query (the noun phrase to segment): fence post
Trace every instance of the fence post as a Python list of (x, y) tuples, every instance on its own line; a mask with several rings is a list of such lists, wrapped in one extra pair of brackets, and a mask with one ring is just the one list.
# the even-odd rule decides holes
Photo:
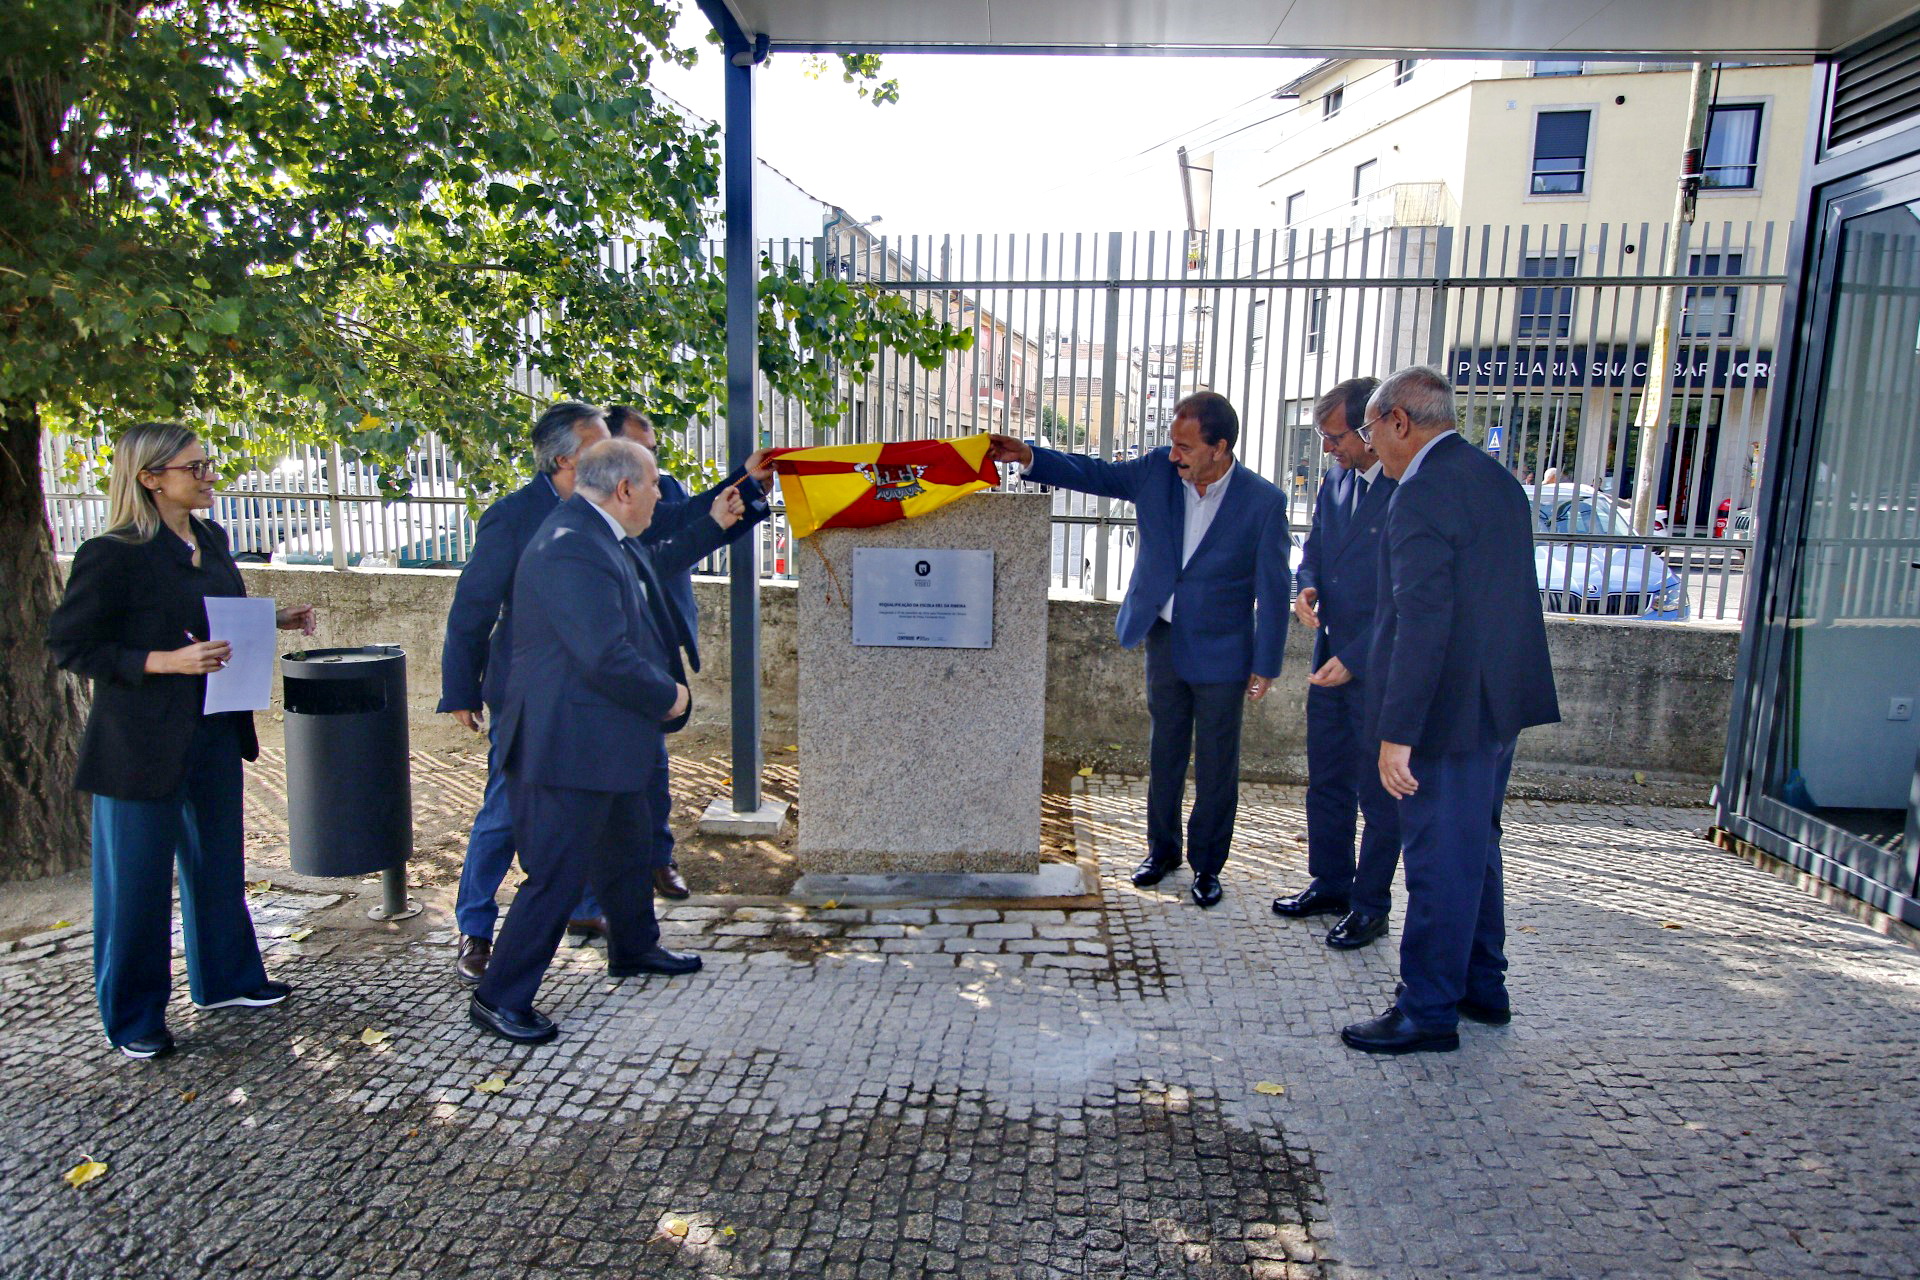
[[(1105, 327), (1102, 362), (1102, 380), (1098, 456), (1110, 460), (1114, 449), (1117, 361), (1120, 325), (1120, 271), (1123, 233), (1113, 231), (1109, 236)], [(1103, 495), (1097, 500), (1095, 533), (1093, 598), (1104, 601), (1108, 598), (1108, 520), (1112, 501)]]
[(339, 445), (333, 444), (330, 450), (330, 464), (328, 468), (327, 486), (329, 522), (332, 533), (331, 546), (333, 566), (336, 570), (345, 571), (350, 567), (347, 550), (345, 545), (346, 533), (344, 506), (340, 499), (341, 477), (344, 467), (343, 457)]
[(1445, 347), (1446, 305), (1450, 284), (1450, 268), (1453, 227), (1440, 226), (1435, 240), (1434, 283), (1431, 293), (1426, 363), (1446, 374), (1443, 364)]

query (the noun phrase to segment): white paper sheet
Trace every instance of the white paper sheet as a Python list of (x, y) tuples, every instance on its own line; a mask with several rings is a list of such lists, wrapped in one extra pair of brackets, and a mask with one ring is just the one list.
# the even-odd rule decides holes
[(247, 597), (207, 597), (205, 601), (209, 624), (209, 640), (225, 640), (232, 646), (227, 665), (208, 674), (204, 713), (266, 709), (270, 703), (276, 652), (275, 630), (276, 608), (273, 598)]

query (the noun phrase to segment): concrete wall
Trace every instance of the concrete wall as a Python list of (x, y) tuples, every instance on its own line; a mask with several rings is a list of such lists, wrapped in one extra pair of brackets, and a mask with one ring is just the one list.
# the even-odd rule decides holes
[[(1548, 626), (1564, 721), (1523, 735), (1518, 759), (1523, 769), (1542, 772), (1707, 780), (1720, 773), (1739, 634), (1731, 628), (1565, 618)], [(1144, 770), (1148, 727), (1140, 652), (1122, 652), (1113, 636), (1114, 604), (1057, 597), (1050, 605), (1046, 724), (1050, 751)], [(456, 574), (433, 571), (360, 572), (244, 566), (250, 591), (289, 603), (312, 601), (321, 614), (313, 646), (397, 643), (409, 652), (409, 701), (417, 714), (431, 714), (439, 696), (439, 652)], [(1304, 777), (1304, 677), (1309, 665), (1309, 636), (1294, 626), (1281, 682), (1247, 717), (1242, 764), (1249, 773)], [(797, 658), (794, 587), (775, 584), (762, 589), (762, 685), (766, 728), (776, 733), (792, 732), (797, 719)], [(693, 685), (696, 723), (725, 724), (730, 676), (724, 581), (696, 582), (701, 608), (701, 646), (707, 662)], [(285, 649), (301, 647), (297, 637), (282, 636)]]

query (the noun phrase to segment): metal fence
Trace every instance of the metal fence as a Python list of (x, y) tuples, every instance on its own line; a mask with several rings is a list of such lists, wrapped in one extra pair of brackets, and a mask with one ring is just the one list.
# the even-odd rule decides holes
[[(1304, 534), (1326, 465), (1309, 407), (1335, 381), (1421, 362), (1440, 367), (1458, 387), (1463, 435), (1510, 467), (1536, 504), (1539, 584), (1551, 610), (1633, 617), (1732, 619), (1740, 615), (1784, 280), (1787, 228), (1766, 224), (1456, 227), (1420, 224), (1435, 202), (1396, 195), (1286, 231), (877, 238), (855, 224), (811, 242), (769, 242), (772, 257), (910, 298), (915, 307), (971, 331), (975, 345), (931, 370), (889, 354), (863, 377), (841, 371), (839, 416), (818, 422), (762, 385), (762, 442), (775, 445), (840, 444), (998, 431), (1119, 459), (1163, 443), (1175, 402), (1199, 387), (1227, 394), (1243, 415), (1238, 458), (1290, 494), (1296, 538)], [(461, 477), (436, 442), (415, 454), (412, 498), (386, 504), (367, 468), (333, 450), (302, 449), (225, 483), (215, 509), (243, 556), (338, 566), (449, 567), (464, 562), (473, 534)], [(1056, 492), (1052, 583), (1103, 598), (1120, 595), (1132, 565), (1132, 515), (1126, 503)], [(1668, 426), (1654, 465), (1660, 524), (1638, 533), (1627, 518), (1640, 465), (1638, 419), (1662, 285), (1680, 290)], [(97, 442), (48, 438), (49, 463), (84, 458), (48, 496), (48, 515), (63, 553), (97, 530), (103, 513)], [(679, 442), (682, 457), (710, 463), (723, 459), (725, 431), (717, 410)], [(762, 572), (786, 579), (795, 567), (782, 520), (761, 531)], [(1681, 274), (1658, 273), (1676, 233)], [(528, 387), (536, 395), (593, 389)]]

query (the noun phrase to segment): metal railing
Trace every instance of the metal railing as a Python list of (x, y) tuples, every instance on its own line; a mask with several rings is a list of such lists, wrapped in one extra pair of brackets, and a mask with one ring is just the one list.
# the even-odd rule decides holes
[[(1784, 275), (1787, 228), (1763, 223), (1681, 227), (1684, 277), (1661, 277), (1667, 226), (1476, 227), (1395, 225), (1216, 233), (1193, 243), (1184, 232), (880, 238), (855, 225), (816, 241), (768, 243), (771, 256), (892, 293), (972, 333), (975, 344), (931, 369), (889, 353), (864, 377), (840, 370), (838, 417), (819, 422), (762, 383), (762, 442), (774, 445), (841, 444), (999, 431), (1108, 457), (1128, 457), (1162, 444), (1176, 401), (1202, 386), (1225, 393), (1242, 412), (1238, 459), (1288, 492), (1297, 537), (1304, 534), (1326, 465), (1310, 415), (1316, 396), (1343, 378), (1419, 363), (1436, 364), (1458, 387), (1463, 435), (1508, 465), (1536, 503), (1542, 596), (1560, 612), (1730, 620), (1740, 616)], [(384, 503), (372, 472), (336, 450), (298, 449), (271, 468), (228, 480), (214, 508), (243, 555), (340, 567), (447, 567), (463, 563), (473, 535), (465, 487), (444, 449), (433, 440), (414, 457), (413, 497)], [(1132, 557), (1132, 514), (1126, 503), (1056, 492), (1052, 584), (1107, 599), (1123, 592)], [(1638, 470), (1638, 409), (1661, 285), (1682, 289), (1669, 427), (1656, 466), (1663, 526), (1648, 534), (1623, 523)], [(49, 473), (72, 477), (49, 491), (48, 514), (61, 552), (100, 529), (98, 443), (47, 438)], [(724, 425), (717, 409), (678, 441), (681, 456), (712, 465), (724, 459)], [(760, 532), (763, 573), (787, 579), (796, 567), (782, 520)]]

